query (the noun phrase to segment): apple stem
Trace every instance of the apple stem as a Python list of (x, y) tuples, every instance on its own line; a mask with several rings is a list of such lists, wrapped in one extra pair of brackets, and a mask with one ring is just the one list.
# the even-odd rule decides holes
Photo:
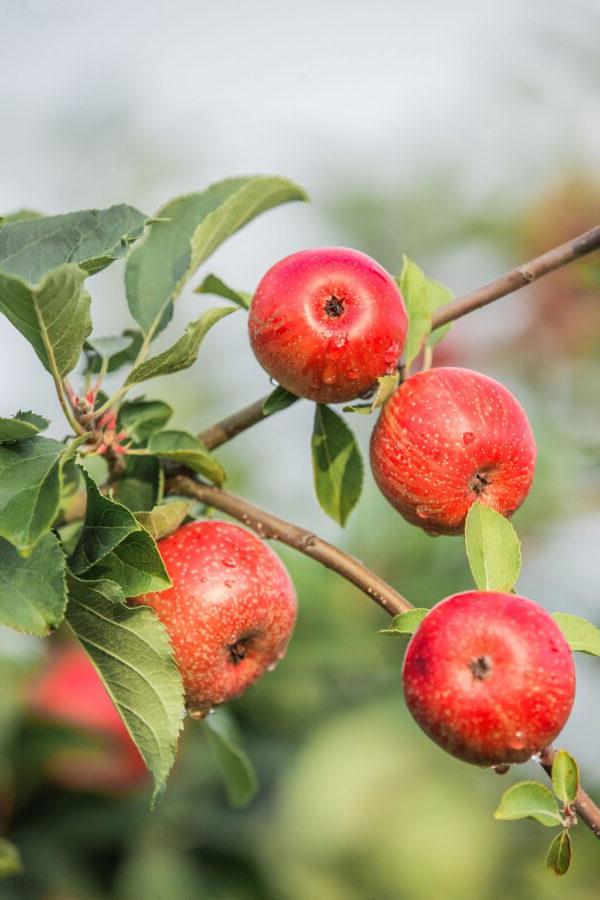
[[(494, 301), (510, 294), (549, 273), (600, 248), (600, 224), (593, 228), (500, 276), (491, 282), (437, 309), (432, 316), (432, 331), (441, 326), (457, 319)], [(197, 435), (209, 449), (214, 449), (227, 442), (242, 432), (272, 415), (277, 411), (263, 413), (263, 405), (267, 397), (263, 397), (259, 400), (231, 415)]]
[[(596, 837), (600, 839), (600, 809), (594, 802), (583, 788), (579, 787), (575, 800), (570, 809), (583, 821)], [(541, 751), (539, 757), (539, 763), (550, 778), (552, 777), (552, 766), (557, 753), (552, 746), (548, 746)]]

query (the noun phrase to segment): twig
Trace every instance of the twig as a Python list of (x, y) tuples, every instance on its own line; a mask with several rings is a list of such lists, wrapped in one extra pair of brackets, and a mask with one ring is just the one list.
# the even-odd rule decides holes
[[(557, 269), (600, 248), (600, 225), (583, 233), (565, 244), (561, 245), (506, 273), (488, 284), (441, 307), (432, 315), (432, 329), (440, 327), (513, 292)], [(211, 450), (220, 446), (248, 428), (267, 418), (275, 413), (263, 413), (262, 408), (265, 397), (231, 415), (197, 435)]]
[(600, 224), (575, 238), (508, 272), (486, 285), (438, 309), (434, 314), (432, 320), (432, 328), (436, 328), (463, 316), (511, 293), (535, 281), (541, 277), (591, 252), (600, 248)]
[[(581, 786), (578, 790), (573, 806), (578, 816), (588, 827), (596, 837), (600, 839), (600, 810)], [(552, 767), (557, 752), (550, 746), (545, 748), (540, 754), (540, 764), (551, 779)]]
[(360, 589), (390, 615), (395, 615), (413, 608), (408, 601), (359, 561), (305, 529), (281, 519), (241, 498), (217, 488), (200, 483), (185, 475), (176, 475), (168, 480), (166, 487), (168, 493), (192, 497), (237, 519), (255, 531), (262, 537), (279, 541), (314, 559), (340, 575)]

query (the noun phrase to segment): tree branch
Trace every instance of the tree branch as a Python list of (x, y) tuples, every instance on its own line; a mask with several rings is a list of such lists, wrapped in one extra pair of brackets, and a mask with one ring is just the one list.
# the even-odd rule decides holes
[[(488, 284), (451, 302), (435, 311), (432, 318), (432, 330), (457, 319), (521, 288), (557, 269), (600, 248), (600, 224), (567, 242), (502, 275)], [(251, 427), (274, 413), (263, 413), (262, 408), (266, 396), (212, 426), (197, 436), (212, 450), (225, 443), (246, 429)]]
[(438, 309), (433, 315), (432, 328), (436, 328), (463, 316), (511, 293), (535, 281), (541, 277), (591, 252), (600, 248), (600, 224), (575, 238), (508, 272), (486, 285)]
[[(192, 497), (231, 516), (256, 532), (260, 537), (279, 541), (314, 559), (337, 573), (357, 587), (391, 616), (411, 610), (412, 604), (359, 561), (305, 529), (281, 519), (241, 498), (215, 487), (203, 484), (186, 475), (176, 475), (167, 480), (166, 493)], [(581, 787), (573, 806), (578, 816), (588, 827), (600, 840), (600, 809)], [(540, 752), (540, 764), (550, 777), (555, 753), (553, 747), (547, 747)]]
[(390, 615), (395, 615), (411, 609), (412, 605), (384, 581), (360, 562), (307, 530), (281, 519), (241, 498), (217, 488), (200, 483), (185, 475), (177, 475), (167, 480), (166, 493), (192, 497), (237, 519), (255, 531), (263, 538), (276, 540), (287, 545), (312, 558), (339, 574), (360, 589)]

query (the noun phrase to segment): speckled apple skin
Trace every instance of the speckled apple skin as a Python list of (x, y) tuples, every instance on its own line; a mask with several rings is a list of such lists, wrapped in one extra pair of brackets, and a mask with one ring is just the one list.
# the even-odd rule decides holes
[(386, 403), (372, 434), (370, 451), (371, 467), (377, 484), (390, 503), (410, 522), (433, 534), (460, 534), (464, 532), (465, 517), (476, 498), (508, 517), (522, 504), (530, 489), (534, 474), (537, 452), (534, 436), (526, 415), (517, 400), (503, 385), (480, 373), (462, 368), (444, 367), (420, 372), (407, 379)]
[[(415, 720), (430, 738), (450, 754), (468, 763), (485, 766), (524, 762), (555, 739), (566, 723), (574, 702), (576, 677), (572, 653), (558, 626), (544, 609), (532, 601), (513, 594), (471, 591), (452, 596), (440, 602), (427, 615), (409, 642), (403, 668), (403, 683), (407, 706)], [(470, 664), (483, 657), (489, 660), (490, 672), (482, 679), (474, 675)]]
[[(261, 280), (252, 300), (248, 321), (251, 346), (262, 367), (282, 386), (298, 396), (322, 403), (345, 402), (359, 397), (374, 385), (378, 377), (395, 371), (403, 349), (407, 326), (407, 316), (403, 299), (394, 280), (376, 261), (361, 252), (345, 248), (321, 248), (302, 251), (288, 256), (273, 266)], [(326, 311), (332, 296), (341, 302), (335, 316)]]
[[(157, 544), (172, 584), (172, 588), (142, 595), (129, 602), (151, 606), (167, 629), (183, 680), (188, 708), (199, 714), (239, 696), (265, 672), (283, 657), (295, 623), (297, 606), (294, 588), (285, 568), (274, 552), (260, 539), (243, 528), (223, 521), (209, 520), (187, 524)], [(244, 658), (232, 654), (232, 649), (242, 646)]]

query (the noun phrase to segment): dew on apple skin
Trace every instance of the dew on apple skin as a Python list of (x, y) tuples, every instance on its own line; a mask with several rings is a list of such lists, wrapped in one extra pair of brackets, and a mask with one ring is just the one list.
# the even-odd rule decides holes
[(423, 519), (427, 518), (428, 514), (428, 511), (427, 506), (423, 505), (417, 505), (415, 511), (418, 517)]
[(223, 583), (224, 583), (224, 586), (230, 589), (234, 586), (234, 582), (230, 580), (226, 579), (225, 579)]
[(462, 438), (465, 445), (469, 445), (470, 444), (474, 441), (475, 437), (475, 435), (471, 432), (465, 432), (462, 434)]
[(510, 769), (510, 764), (499, 764), (491, 767), (494, 772), (499, 775), (503, 775), (507, 773)]
[(336, 370), (330, 366), (326, 366), (322, 374), (322, 379), (323, 383), (330, 385), (336, 381)]
[(518, 751), (524, 749), (525, 745), (523, 732), (517, 731), (512, 739), (508, 741), (508, 745), (512, 750)]
[(226, 557), (222, 559), (222, 564), (227, 567), (233, 569), (237, 567), (237, 564), (235, 560), (230, 557)]

